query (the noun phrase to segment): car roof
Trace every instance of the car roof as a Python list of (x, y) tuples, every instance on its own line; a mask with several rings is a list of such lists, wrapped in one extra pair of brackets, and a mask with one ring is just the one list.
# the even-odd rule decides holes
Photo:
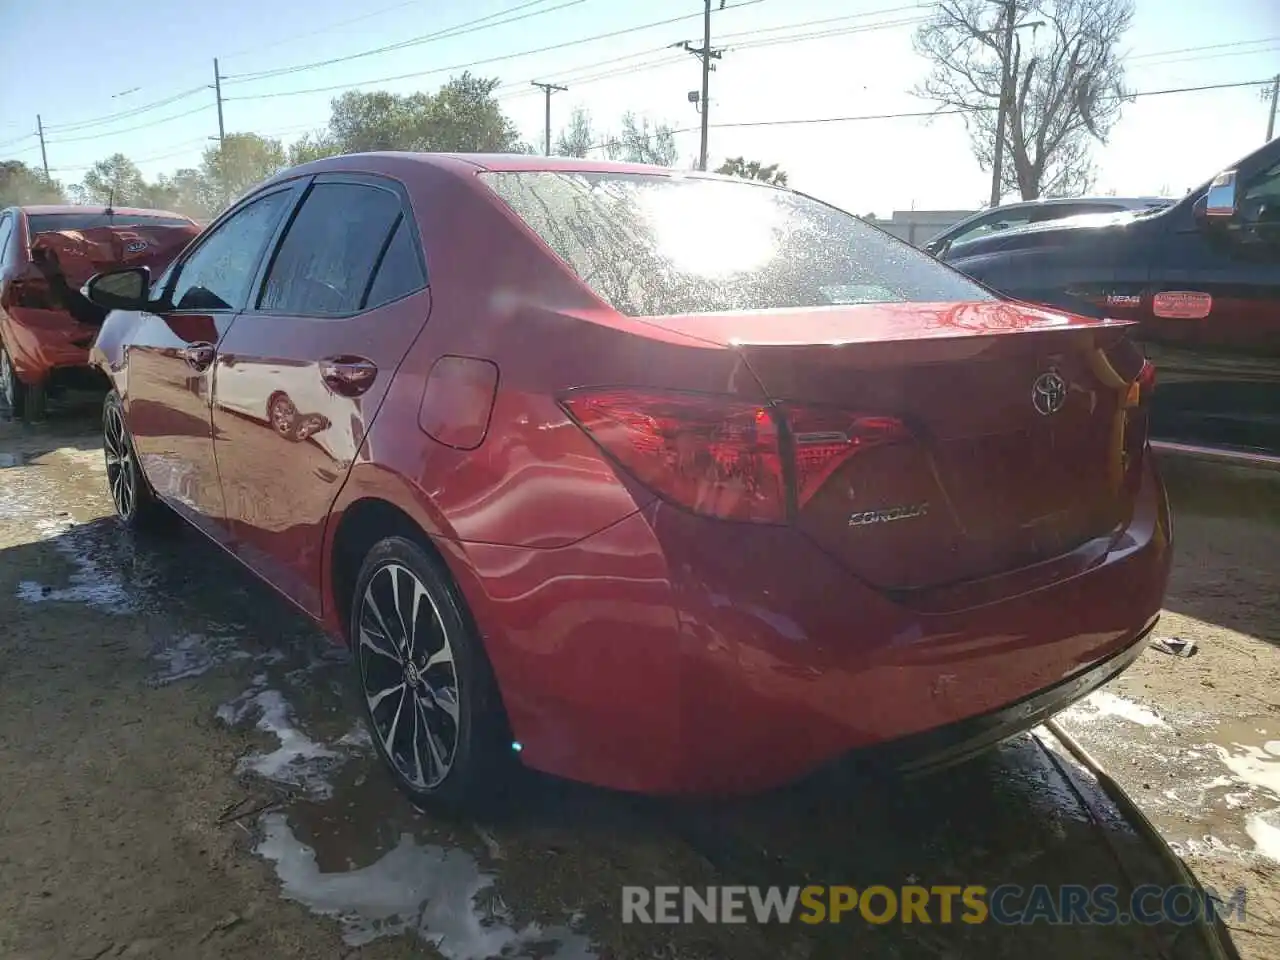
[(85, 214), (94, 215), (103, 215), (108, 213), (127, 216), (163, 216), (189, 220), (186, 216), (161, 209), (125, 207), (118, 206), (114, 207), (65, 204), (45, 204), (43, 205), (21, 205), (17, 208), (29, 215)]
[(272, 180), (287, 179), (303, 174), (316, 174), (328, 171), (406, 172), (406, 167), (418, 164), (459, 172), (480, 170), (490, 172), (583, 172), (633, 174), (660, 176), (693, 176), (724, 179), (713, 174), (678, 170), (645, 164), (616, 161), (518, 154), (488, 153), (440, 153), (387, 151), (347, 154), (319, 159), (284, 171)]

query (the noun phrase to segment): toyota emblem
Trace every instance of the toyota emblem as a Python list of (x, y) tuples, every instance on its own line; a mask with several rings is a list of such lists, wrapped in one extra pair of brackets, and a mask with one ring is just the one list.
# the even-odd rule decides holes
[(1068, 388), (1064, 379), (1054, 369), (1040, 375), (1033, 384), (1032, 397), (1033, 406), (1040, 415), (1047, 416), (1057, 413), (1064, 406), (1067, 396)]

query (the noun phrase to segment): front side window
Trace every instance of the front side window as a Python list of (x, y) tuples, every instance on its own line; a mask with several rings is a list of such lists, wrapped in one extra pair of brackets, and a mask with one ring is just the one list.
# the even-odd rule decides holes
[(338, 316), (353, 314), (360, 309), (373, 272), (401, 215), (401, 201), (395, 192), (377, 187), (350, 183), (319, 183), (310, 191), (286, 234), (270, 271), (258, 306), (261, 310), (309, 316)]
[(170, 299), (177, 310), (215, 310), (240, 309), (245, 301), (263, 251), (292, 198), (292, 190), (281, 190), (250, 202), (217, 227), (179, 268)]
[(1271, 243), (1280, 242), (1280, 163), (1254, 178), (1245, 186), (1239, 203), (1240, 219), (1244, 224), (1256, 230), (1259, 236)]
[(921, 251), (892, 239), (853, 216), (794, 192), (748, 182), (638, 174), (525, 171), (487, 173), (480, 175), (497, 194), (594, 292), (620, 312), (637, 317), (729, 311), (780, 309), (880, 302), (942, 302), (990, 300), (992, 295)]

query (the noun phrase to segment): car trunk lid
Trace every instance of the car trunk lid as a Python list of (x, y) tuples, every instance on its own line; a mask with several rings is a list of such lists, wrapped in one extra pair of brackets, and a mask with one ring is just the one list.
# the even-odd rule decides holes
[[(1057, 557), (1093, 539), (1111, 536), (1128, 520), (1133, 492), (1125, 482), (1124, 416), (1143, 359), (1126, 337), (1130, 323), (1074, 317), (1001, 301), (957, 304), (884, 304), (751, 314), (652, 318), (649, 322), (736, 347), (770, 399), (786, 412), (796, 464), (796, 523), (864, 580), (886, 590), (915, 590), (985, 578)], [(859, 434), (870, 442), (849, 444)]]

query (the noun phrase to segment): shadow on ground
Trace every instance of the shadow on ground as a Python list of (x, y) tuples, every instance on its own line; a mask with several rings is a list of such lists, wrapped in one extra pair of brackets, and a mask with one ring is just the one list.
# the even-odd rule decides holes
[[(1160, 468), (1169, 492), (1173, 513), (1175, 551), (1178, 555), (1165, 604), (1165, 609), (1280, 645), (1273, 626), (1280, 621), (1280, 591), (1277, 587), (1277, 546), (1280, 542), (1280, 472), (1227, 466), (1171, 456), (1160, 458)], [(1194, 540), (1195, 556), (1189, 556), (1179, 547)]]

